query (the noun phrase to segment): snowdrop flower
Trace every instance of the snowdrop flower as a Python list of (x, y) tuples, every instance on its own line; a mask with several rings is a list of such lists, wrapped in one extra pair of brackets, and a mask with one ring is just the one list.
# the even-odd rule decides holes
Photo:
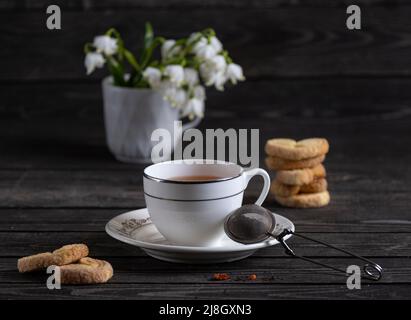
[(213, 46), (209, 44), (202, 46), (196, 51), (196, 56), (200, 59), (204, 60), (208, 60), (216, 56), (217, 52)]
[(206, 39), (205, 38), (201, 38), (201, 33), (197, 32), (195, 32), (191, 34), (187, 40), (187, 44), (190, 45), (195, 41), (200, 40), (200, 38), (205, 40), (206, 42)]
[(164, 99), (168, 101), (175, 95), (175, 91), (176, 91), (177, 87), (176, 85), (168, 80), (163, 80), (156, 89), (157, 90), (161, 93)]
[(188, 43), (192, 42), (196, 40), (197, 40), (197, 41), (193, 48), (193, 51), (196, 55), (199, 50), (208, 45), (208, 42), (206, 38), (204, 37), (202, 37), (198, 40), (197, 39), (198, 33), (196, 34), (192, 34), (188, 40)]
[(102, 54), (94, 52), (90, 52), (86, 54), (85, 61), (85, 66), (87, 71), (87, 75), (91, 74), (96, 68), (100, 68), (104, 66), (105, 60)]
[(170, 82), (174, 83), (178, 85), (179, 85), (183, 82), (184, 78), (184, 70), (182, 66), (178, 65), (167, 65), (163, 74), (169, 77)]
[(217, 54), (217, 50), (212, 45), (208, 43), (208, 40), (204, 37), (203, 37), (194, 45), (193, 50), (194, 54), (200, 59), (205, 60), (211, 59), (213, 57)]
[(160, 70), (156, 68), (152, 67), (148, 67), (144, 70), (143, 75), (144, 79), (148, 82), (151, 88), (157, 88), (159, 87), (161, 83), (161, 79), (162, 75)]
[(216, 55), (216, 56), (204, 62), (200, 65), (200, 73), (203, 78), (205, 82), (209, 82), (208, 80), (214, 75), (212, 74), (218, 73), (225, 72), (227, 64), (225, 58), (221, 55)]
[(224, 90), (224, 84), (226, 83), (227, 79), (227, 78), (224, 72), (216, 72), (212, 78), (212, 82), (217, 90), (222, 91)]
[(208, 61), (206, 62), (211, 65), (209, 66), (216, 72), (225, 72), (225, 71), (227, 64), (225, 58), (221, 55), (216, 55), (216, 56), (212, 58)]
[(184, 68), (184, 78), (186, 83), (191, 87), (195, 86), (199, 81), (198, 71), (192, 68)]
[(236, 82), (239, 81), (243, 81), (245, 80), (245, 76), (244, 78), (242, 67), (237, 64), (233, 63), (230, 63), (227, 67), (226, 73), (226, 77), (234, 84), (238, 83)]
[(225, 74), (225, 68), (221, 68), (222, 66), (218, 66), (218, 64), (207, 62), (200, 64), (200, 73), (204, 81), (206, 86), (210, 86), (215, 85), (216, 88), (221, 91), (225, 88), (222, 88), (227, 80), (227, 78)]
[(194, 98), (196, 98), (201, 100), (205, 100), (206, 98), (205, 88), (202, 85), (198, 85), (193, 88), (193, 94)]
[(176, 89), (174, 92), (172, 97), (170, 97), (171, 103), (174, 107), (181, 108), (186, 104), (187, 98), (187, 93), (185, 90), (181, 89)]
[(213, 84), (210, 81), (213, 75), (213, 71), (214, 72), (210, 64), (204, 62), (204, 63), (201, 64), (199, 68), (200, 72), (200, 74), (206, 85), (209, 86)]
[(161, 54), (163, 59), (167, 59), (178, 54), (181, 50), (181, 46), (175, 46), (176, 42), (175, 40), (169, 39), (171, 40), (166, 40), (163, 44), (161, 48)]
[(223, 46), (219, 39), (217, 37), (213, 36), (214, 37), (211, 37), (209, 41), (210, 41), (210, 45), (214, 48), (217, 53), (218, 53), (219, 51), (220, 53), (223, 48)]
[(201, 119), (204, 115), (204, 101), (196, 98), (191, 98), (193, 99), (188, 100), (182, 112), (182, 117), (188, 116), (191, 121), (194, 117), (200, 117)]
[(117, 52), (118, 47), (117, 42), (117, 40), (106, 35), (102, 35), (100, 36), (96, 36), (94, 39), (93, 46), (96, 48), (97, 52), (102, 53), (109, 56), (112, 55)]

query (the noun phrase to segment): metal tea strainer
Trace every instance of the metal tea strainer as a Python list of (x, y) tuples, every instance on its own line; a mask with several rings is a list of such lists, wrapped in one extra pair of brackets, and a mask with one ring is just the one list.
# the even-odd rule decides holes
[(378, 281), (382, 276), (383, 270), (381, 266), (368, 259), (343, 249), (339, 248), (327, 243), (308, 237), (287, 229), (276, 231), (275, 229), (276, 223), (274, 214), (270, 211), (260, 206), (253, 204), (249, 204), (241, 207), (233, 211), (226, 219), (224, 227), (226, 234), (234, 241), (245, 244), (251, 244), (260, 242), (272, 237), (279, 241), (284, 248), (286, 254), (327, 268), (347, 274), (345, 270), (319, 262), (313, 259), (295, 254), (288, 244), (285, 242), (284, 237), (290, 234), (311, 241), (318, 243), (364, 261), (363, 270), (367, 279)]

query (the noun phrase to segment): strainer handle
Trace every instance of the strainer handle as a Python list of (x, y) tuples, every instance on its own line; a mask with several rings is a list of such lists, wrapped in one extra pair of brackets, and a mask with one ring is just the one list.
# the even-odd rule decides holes
[(336, 271), (341, 272), (348, 276), (347, 272), (345, 270), (326, 264), (320, 262), (313, 259), (302, 256), (295, 254), (288, 244), (285, 242), (284, 237), (291, 234), (292, 235), (300, 237), (306, 240), (312, 241), (323, 245), (344, 253), (351, 256), (361, 260), (365, 262), (362, 268), (365, 274), (365, 278), (376, 281), (380, 280), (382, 276), (383, 272), (383, 268), (376, 263), (364, 257), (358, 255), (349, 251), (337, 247), (319, 240), (314, 239), (295, 232), (287, 229), (286, 229), (281, 232), (281, 234), (276, 236), (270, 233), (270, 235), (277, 239), (285, 249), (285, 253), (291, 256), (313, 263)]

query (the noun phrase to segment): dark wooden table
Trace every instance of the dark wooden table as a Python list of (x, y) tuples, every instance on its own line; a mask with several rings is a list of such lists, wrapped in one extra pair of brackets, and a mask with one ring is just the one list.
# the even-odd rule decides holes
[[(23, 131), (17, 130), (18, 123), (2, 128), (2, 143), (0, 179), (0, 298), (100, 298), (123, 298), (142, 299), (165, 298), (210, 298), (278, 299), (291, 298), (336, 298), (359, 299), (411, 298), (411, 277), (410, 260), (411, 224), (409, 211), (411, 203), (410, 178), (410, 154), (406, 142), (410, 134), (410, 117), (391, 117), (378, 116), (369, 120), (335, 119), (301, 121), (297, 119), (256, 117), (246, 120), (222, 116), (210, 110), (201, 127), (215, 127), (225, 123), (235, 127), (253, 127), (261, 129), (261, 143), (269, 136), (286, 136), (303, 137), (317, 135), (326, 136), (331, 142), (331, 151), (326, 162), (332, 201), (329, 206), (321, 209), (302, 210), (281, 208), (272, 200), (265, 201), (267, 207), (290, 218), (295, 224), (298, 231), (374, 259), (385, 268), (384, 278), (378, 283), (364, 282), (361, 290), (347, 290), (345, 278), (305, 262), (286, 257), (280, 247), (276, 246), (261, 250), (246, 260), (218, 265), (181, 265), (159, 261), (147, 256), (137, 248), (116, 241), (105, 234), (104, 227), (109, 219), (127, 210), (144, 207), (142, 188), (142, 167), (118, 163), (111, 157), (104, 145), (102, 124), (93, 126), (65, 122), (65, 128), (55, 126), (55, 135), (51, 140), (42, 136), (41, 126), (26, 124)], [(89, 286), (65, 286), (60, 290), (49, 291), (45, 286), (46, 274), (19, 274), (16, 269), (17, 257), (50, 250), (64, 244), (82, 242), (89, 244), (92, 256), (108, 260), (114, 266), (115, 274), (109, 284)], [(298, 252), (341, 267), (357, 262), (314, 244), (294, 239), (289, 241)], [(209, 281), (214, 272), (229, 272), (233, 280), (219, 282)], [(255, 183), (247, 193), (246, 200), (251, 202), (258, 193)], [(81, 138), (86, 134), (100, 138), (98, 143), (86, 142)], [(257, 274), (257, 280), (252, 282), (243, 278), (250, 274)]]
[[(345, 22), (346, 1), (293, 1), (239, 1), (235, 4), (225, 1), (205, 1), (203, 5), (186, 0), (171, 1), (169, 6), (162, 1), (57, 1), (63, 8), (63, 30), (48, 32), (45, 28), (45, 1), (27, 1), (27, 5), (6, 1), (0, 7), (0, 32), (3, 48), (0, 52), (0, 299), (44, 298), (51, 299), (153, 299), (164, 298), (183, 299), (218, 298), (267, 299), (362, 299), (411, 298), (411, 102), (410, 5), (387, 6), (391, 1), (366, 1), (362, 7), (364, 28), (357, 32), (346, 31)], [(142, 190), (142, 167), (116, 162), (106, 149), (101, 109), (100, 72), (88, 79), (84, 76), (82, 44), (111, 26), (118, 27), (135, 49), (145, 20), (151, 20), (157, 31), (168, 37), (182, 36), (191, 31), (213, 26), (237, 61), (244, 66), (248, 81), (221, 94), (209, 92), (206, 117), (200, 128), (259, 128), (261, 152), (265, 139), (278, 136), (300, 138), (322, 135), (330, 140), (331, 148), (326, 164), (332, 203), (323, 209), (302, 210), (282, 208), (269, 198), (264, 205), (291, 219), (298, 231), (373, 259), (385, 268), (384, 278), (378, 283), (364, 282), (361, 290), (348, 290), (344, 278), (314, 265), (287, 257), (279, 246), (265, 249), (242, 261), (218, 265), (180, 265), (154, 260), (136, 248), (121, 243), (109, 237), (103, 229), (107, 221), (120, 213), (145, 206)], [(110, 261), (116, 273), (108, 284), (88, 286), (68, 286), (51, 291), (46, 288), (46, 274), (18, 274), (15, 263), (19, 257), (53, 249), (74, 242), (88, 243), (92, 256)], [(292, 238), (290, 242), (299, 253), (343, 267), (356, 261), (311, 243)], [(209, 281), (215, 272), (229, 272), (233, 280), (220, 282)], [(253, 202), (258, 192), (254, 183), (246, 195), (245, 202)], [(257, 281), (243, 280), (248, 274), (257, 274)]]

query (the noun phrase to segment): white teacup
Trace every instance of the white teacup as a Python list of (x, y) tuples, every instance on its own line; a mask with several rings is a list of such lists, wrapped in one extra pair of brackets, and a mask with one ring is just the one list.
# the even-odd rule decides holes
[[(204, 160), (175, 160), (152, 165), (144, 169), (144, 190), (146, 203), (151, 219), (161, 234), (169, 241), (179, 245), (202, 246), (218, 245), (224, 233), (223, 225), (228, 214), (242, 205), (244, 191), (253, 176), (260, 175), (264, 178), (264, 184), (262, 192), (256, 202), (257, 205), (261, 205), (267, 196), (270, 185), (270, 178), (266, 171), (259, 168), (247, 170), (236, 164), (222, 161)], [(212, 176), (219, 177), (212, 180), (197, 180), (191, 181), (169, 179), (183, 176)]]

